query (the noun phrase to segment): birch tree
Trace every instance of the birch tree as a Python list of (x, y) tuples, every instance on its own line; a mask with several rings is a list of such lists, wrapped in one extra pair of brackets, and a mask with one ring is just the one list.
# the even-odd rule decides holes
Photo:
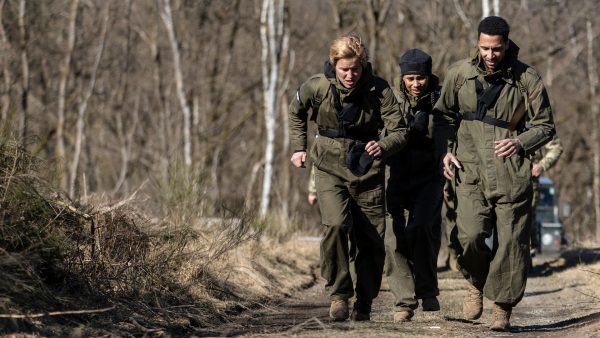
[(266, 139), (264, 159), (264, 168), (263, 183), (260, 206), (260, 215), (265, 216), (268, 210), (270, 202), (270, 197), (273, 175), (274, 144), (275, 140), (276, 117), (279, 70), (281, 58), (281, 51), (283, 36), (285, 0), (280, 0), (278, 8), (277, 23), (275, 22), (276, 18), (276, 4), (275, 0), (263, 0), (260, 22), (260, 32), (262, 48), (261, 57), (265, 124), (266, 134)]
[(490, 11), (489, 0), (482, 0), (482, 18), (484, 18), (490, 15)]
[[(484, 18), (490, 15), (490, 5), (489, 0), (482, 0), (482, 18)], [(498, 16), (500, 16), (500, 0), (493, 0), (492, 8), (493, 10), (493, 15)]]
[[(68, 35), (66, 49), (60, 72), (58, 99), (57, 119), (56, 130), (56, 146), (55, 153), (58, 163), (65, 164), (65, 142), (64, 138), (65, 118), (65, 107), (67, 82), (69, 77), (71, 64), (71, 59), (75, 43), (77, 13), (79, 2), (79, 0), (73, 0), (69, 10)], [(66, 189), (67, 187), (66, 175), (61, 175), (60, 186)]]
[(173, 57), (173, 64), (177, 95), (183, 115), (183, 132), (184, 154), (184, 164), (189, 167), (192, 165), (192, 150), (191, 127), (191, 110), (185, 93), (183, 79), (181, 64), (181, 57), (177, 38), (175, 30), (171, 7), (170, 0), (161, 0), (162, 2), (161, 18), (167, 30), (169, 40)]

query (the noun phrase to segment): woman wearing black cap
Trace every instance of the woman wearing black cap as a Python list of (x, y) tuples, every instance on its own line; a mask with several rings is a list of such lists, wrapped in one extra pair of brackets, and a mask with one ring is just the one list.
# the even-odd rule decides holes
[(409, 321), (418, 305), (418, 299), (422, 299), (422, 311), (439, 311), (440, 305), (437, 299), (439, 292), (437, 280), (437, 258), (441, 241), (441, 212), (443, 180), (438, 170), (433, 139), (432, 109), (439, 96), (440, 91), (438, 78), (432, 74), (432, 59), (428, 54), (418, 49), (411, 49), (401, 56), (399, 61), (401, 73), (393, 82), (393, 89), (409, 129), (409, 141), (407, 146), (388, 160), (388, 175), (386, 195), (388, 225), (385, 236), (386, 248), (386, 272), (391, 290), (395, 297), (394, 310), (394, 322)]

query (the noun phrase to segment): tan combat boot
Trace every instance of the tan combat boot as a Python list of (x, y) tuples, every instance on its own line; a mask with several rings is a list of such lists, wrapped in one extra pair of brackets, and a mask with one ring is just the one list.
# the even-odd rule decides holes
[(329, 315), (334, 321), (343, 321), (347, 319), (349, 315), (349, 307), (348, 300), (342, 299), (338, 299), (332, 301), (330, 306)]
[(393, 319), (395, 323), (406, 322), (410, 321), (414, 314), (413, 310), (409, 309), (405, 310), (403, 310), (394, 312), (394, 316)]
[(492, 331), (499, 331), (506, 332), (510, 330), (510, 322), (509, 322), (512, 311), (512, 306), (505, 304), (499, 304), (495, 303), (492, 310), (492, 323), (491, 327), (490, 327)]
[(475, 320), (481, 317), (483, 309), (483, 295), (479, 288), (470, 283), (469, 283), (466, 294), (464, 298), (463, 305), (463, 312), (465, 319), (471, 320)]

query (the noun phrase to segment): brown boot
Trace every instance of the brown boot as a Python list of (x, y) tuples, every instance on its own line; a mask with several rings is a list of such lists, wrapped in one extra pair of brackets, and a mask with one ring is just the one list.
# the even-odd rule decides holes
[(349, 307), (348, 300), (342, 299), (338, 299), (332, 301), (330, 306), (329, 315), (334, 321), (343, 321), (347, 319), (349, 315)]
[(407, 322), (410, 321), (414, 314), (413, 310), (409, 309), (405, 309), (407, 310), (403, 310), (394, 312), (394, 316), (393, 319), (395, 323), (403, 322)]
[(501, 304), (495, 303), (492, 310), (492, 323), (491, 327), (490, 327), (492, 331), (499, 331), (506, 332), (510, 330), (510, 322), (509, 322), (512, 311), (512, 306), (505, 304)]
[(463, 312), (465, 319), (471, 320), (475, 320), (481, 317), (483, 309), (483, 295), (480, 289), (473, 285), (474, 284), (469, 283), (466, 294), (464, 298), (463, 305)]

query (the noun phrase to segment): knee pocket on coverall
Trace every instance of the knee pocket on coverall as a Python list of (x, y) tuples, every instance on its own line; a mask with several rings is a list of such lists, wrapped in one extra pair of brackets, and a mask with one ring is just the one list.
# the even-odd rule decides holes
[(342, 151), (338, 141), (325, 137), (317, 137), (314, 142), (309, 152), (311, 159), (316, 167), (326, 172), (333, 174), (338, 170), (345, 165), (342, 154)]
[(508, 186), (510, 200), (518, 200), (530, 194), (531, 194), (532, 185), (531, 170), (531, 160), (521, 156), (510, 156), (505, 163), (507, 174), (509, 178), (510, 182), (505, 182)]
[(456, 185), (457, 209), (456, 227), (458, 228), (458, 238), (462, 245), (472, 245), (477, 243), (491, 234), (486, 234), (486, 226), (488, 223), (490, 208), (487, 203), (479, 184), (479, 179), (474, 175), (461, 172), (460, 178), (460, 184)]

